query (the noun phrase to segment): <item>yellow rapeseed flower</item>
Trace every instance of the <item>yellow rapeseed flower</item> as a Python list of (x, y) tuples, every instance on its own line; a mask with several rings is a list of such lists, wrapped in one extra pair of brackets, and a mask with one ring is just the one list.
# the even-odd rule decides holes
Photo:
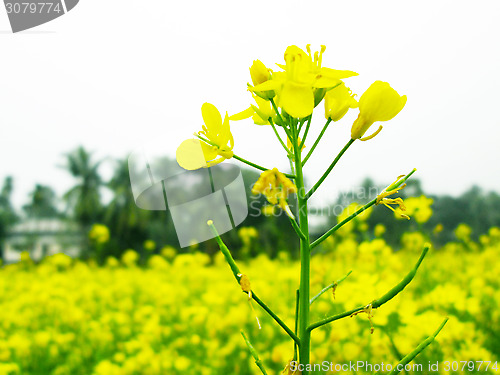
[(176, 152), (176, 159), (180, 166), (188, 170), (193, 170), (210, 167), (232, 157), (233, 155), (234, 140), (230, 130), (229, 119), (227, 112), (223, 122), (220, 113), (215, 106), (209, 103), (204, 103), (201, 110), (204, 121), (203, 130), (196, 135), (199, 139), (190, 139), (181, 143)]
[(472, 230), (470, 226), (466, 224), (462, 223), (460, 223), (457, 227), (454, 232), (457, 239), (464, 242), (468, 242), (470, 241), (470, 237), (472, 233)]
[(257, 194), (261, 193), (265, 196), (269, 203), (280, 206), (286, 213), (289, 217), (294, 218), (294, 217), (287, 202), (287, 198), (290, 193), (296, 193), (298, 188), (283, 174), (276, 168), (270, 170), (264, 171), (252, 188), (252, 193)]
[(328, 91), (325, 96), (325, 117), (334, 121), (339, 121), (347, 112), (351, 108), (358, 108), (358, 103), (354, 97), (354, 94), (352, 94), (351, 90), (343, 83), (338, 86)]
[(329, 69), (331, 68), (322, 67), (322, 55), (327, 47), (321, 45), (321, 50), (314, 53), (314, 59), (311, 52), (308, 44), (307, 48), (308, 52), (307, 55), (303, 50), (293, 44), (287, 48), (284, 55), (285, 65), (277, 64), (285, 71), (281, 72), (272, 72), (271, 79), (249, 89), (254, 92), (264, 92), (272, 90), (278, 95), (278, 103), (291, 117), (302, 118), (307, 117), (312, 113), (315, 106), (321, 99), (315, 98), (315, 90), (332, 88), (340, 84), (342, 79), (357, 75), (357, 73), (350, 71)]
[[(266, 67), (260, 60), (255, 60), (250, 68), (250, 73), (253, 85), (255, 86), (263, 83), (271, 79), (271, 70)], [(267, 101), (275, 96), (275, 92), (271, 90), (269, 91), (255, 92), (259, 97)]]
[(97, 223), (95, 224), (94, 224), (90, 230), (88, 235), (90, 240), (94, 241), (97, 244), (103, 244), (108, 242), (110, 237), (110, 233), (108, 227), (102, 224)]
[(400, 96), (387, 82), (375, 81), (363, 94), (359, 101), (359, 108), (360, 112), (357, 119), (354, 122), (351, 131), (351, 138), (356, 139), (367, 140), (372, 138), (382, 130), (382, 126), (374, 133), (370, 136), (363, 138), (362, 137), (373, 123), (379, 121), (387, 121), (393, 118), (402, 110), (406, 103), (407, 99), (406, 95)]
[(154, 251), (156, 247), (156, 244), (154, 240), (149, 239), (145, 241), (144, 241), (143, 245), (144, 249), (150, 252)]

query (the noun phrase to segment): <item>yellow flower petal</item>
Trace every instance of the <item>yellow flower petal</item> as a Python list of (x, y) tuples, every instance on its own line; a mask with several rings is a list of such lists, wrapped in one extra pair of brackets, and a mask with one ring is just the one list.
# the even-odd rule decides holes
[(293, 117), (300, 118), (306, 117), (313, 113), (314, 105), (314, 95), (311, 87), (294, 83), (295, 82), (287, 82), (284, 86), (280, 98), (280, 105), (287, 113)]
[(387, 121), (393, 118), (402, 110), (405, 105), (407, 100), (407, 96), (400, 96), (387, 82), (377, 81), (371, 85), (361, 97), (359, 103), (360, 112), (368, 121), (372, 123), (376, 121)]
[[(206, 166), (206, 160), (203, 145), (209, 146), (196, 139), (189, 139), (182, 142), (177, 149), (176, 154), (176, 158), (179, 165), (183, 168), (187, 170), (196, 170), (202, 168)], [(212, 157), (216, 157), (217, 153), (215, 151), (215, 155)]]
[(325, 116), (327, 119), (330, 118), (334, 121), (340, 120), (347, 112), (351, 108), (355, 108), (358, 106), (358, 102), (354, 99), (353, 95), (347, 87), (342, 83), (341, 85), (328, 91), (325, 96)]
[(254, 60), (252, 65), (250, 68), (250, 73), (253, 84), (256, 85), (260, 84), (270, 79), (271, 75), (269, 71), (265, 65), (259, 60)]
[(251, 91), (259, 91), (257, 92), (265, 91), (276, 90), (280, 88), (281, 82), (280, 82), (276, 80), (269, 80), (253, 87), (251, 87), (247, 88)]
[(229, 119), (233, 121), (238, 121), (246, 119), (252, 117), (254, 114), (254, 110), (251, 105), (250, 107), (236, 114), (230, 116)]
[(326, 77), (333, 79), (342, 79), (351, 77), (359, 75), (359, 74), (353, 71), (345, 70), (338, 70), (325, 67), (322, 67), (320, 71), (320, 75)]
[(207, 129), (209, 133), (213, 132), (218, 133), (222, 125), (222, 119), (220, 113), (217, 108), (213, 105), (209, 103), (204, 103), (201, 109), (204, 122)]
[[(361, 97), (359, 103), (359, 108), (360, 112), (358, 117), (353, 124), (351, 131), (351, 135), (352, 139), (360, 139), (373, 123), (377, 121), (387, 121), (393, 118), (402, 110), (405, 105), (407, 100), (407, 96), (401, 96), (386, 82), (376, 81), (369, 87)], [(366, 138), (370, 139), (371, 137)]]
[(342, 82), (340, 79), (321, 76), (316, 79), (313, 85), (313, 87), (318, 88), (326, 88), (333, 87), (337, 85)]
[(220, 143), (217, 143), (222, 147), (226, 146), (229, 141), (230, 147), (231, 150), (234, 146), (234, 140), (232, 134), (230, 130), (229, 119), (227, 112), (225, 116), (224, 121), (220, 130), (220, 135), (219, 139)]

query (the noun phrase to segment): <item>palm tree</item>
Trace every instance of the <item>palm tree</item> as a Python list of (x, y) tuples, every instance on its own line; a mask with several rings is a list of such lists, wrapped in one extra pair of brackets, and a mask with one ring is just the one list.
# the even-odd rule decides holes
[(3, 259), (3, 242), (7, 234), (8, 227), (15, 223), (18, 218), (12, 206), (11, 201), (11, 196), (13, 188), (13, 178), (9, 176), (5, 178), (3, 186), (0, 192), (0, 264)]
[(107, 187), (113, 192), (113, 198), (106, 208), (104, 214), (104, 222), (109, 228), (116, 242), (117, 252), (120, 252), (128, 248), (138, 248), (147, 238), (147, 232), (151, 217), (151, 211), (144, 210), (137, 207), (132, 193), (129, 174), (128, 159), (117, 160), (114, 174), (111, 180), (107, 183)]
[(30, 195), (31, 198), (29, 203), (23, 206), (23, 209), (26, 213), (28, 217), (37, 218), (51, 218), (58, 217), (59, 213), (56, 204), (56, 194), (51, 187), (39, 184), (36, 184), (34, 191)]
[(67, 163), (66, 167), (73, 177), (78, 181), (76, 185), (67, 192), (64, 196), (71, 208), (76, 221), (81, 224), (83, 229), (87, 230), (91, 224), (99, 221), (102, 215), (102, 206), (100, 198), (100, 189), (104, 185), (98, 171), (101, 161), (94, 162), (91, 157), (90, 153), (81, 146), (67, 155)]

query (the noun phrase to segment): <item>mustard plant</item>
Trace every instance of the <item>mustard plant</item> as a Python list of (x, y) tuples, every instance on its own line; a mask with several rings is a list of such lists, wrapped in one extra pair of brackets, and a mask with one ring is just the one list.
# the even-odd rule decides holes
[[(208, 224), (235, 278), (248, 298), (256, 302), (284, 331), (293, 341), (294, 353), (291, 361), (285, 365), (284, 374), (309, 374), (313, 368), (310, 362), (311, 344), (311, 332), (315, 329), (347, 317), (365, 314), (371, 322), (373, 311), (379, 308), (396, 296), (412, 281), (431, 245), (426, 244), (419, 258), (402, 280), (385, 294), (370, 301), (366, 304), (315, 322), (310, 322), (310, 313), (313, 303), (328, 290), (335, 290), (350, 274), (325, 287), (315, 296), (310, 295), (310, 273), (311, 251), (344, 225), (372, 206), (384, 205), (403, 218), (410, 219), (404, 212), (405, 206), (402, 198), (394, 197), (416, 170), (399, 177), (375, 198), (338, 223), (316, 239), (311, 240), (309, 231), (308, 202), (353, 143), (371, 140), (384, 129), (380, 123), (376, 130), (366, 135), (373, 124), (391, 120), (404, 108), (407, 98), (398, 94), (387, 82), (376, 81), (357, 99), (343, 80), (359, 75), (354, 71), (332, 69), (322, 66), (325, 46), (313, 54), (308, 44), (306, 52), (296, 46), (289, 46), (284, 53), (284, 64), (278, 64), (279, 70), (273, 71), (259, 60), (255, 60), (250, 68), (251, 83), (246, 84), (255, 102), (247, 109), (230, 117), (226, 112), (224, 120), (216, 107), (208, 103), (202, 105), (204, 124), (201, 131), (195, 134), (196, 138), (183, 141), (177, 150), (177, 161), (185, 169), (192, 170), (211, 167), (231, 157), (263, 172), (254, 185), (251, 192), (264, 195), (270, 205), (279, 206), (288, 217), (300, 244), (300, 280), (296, 295), (296, 313), (294, 329), (290, 328), (258, 295), (251, 287), (249, 276), (242, 273), (217, 231), (217, 224), (209, 219)], [(230, 128), (230, 122), (249, 118), (257, 125), (267, 125), (275, 135), (290, 163), (289, 173), (261, 166), (233, 153), (234, 141)], [(360, 111), (351, 128), (351, 136), (317, 182), (307, 189), (304, 182), (304, 168), (331, 123), (341, 120), (350, 109)], [(307, 153), (303, 152), (312, 122), (313, 112), (324, 101), (326, 122)], [(432, 342), (447, 321), (446, 318), (438, 329), (409, 354), (402, 358), (399, 364), (407, 364)], [(261, 372), (266, 375), (264, 365), (247, 336), (242, 332), (243, 337)], [(400, 366), (394, 366), (393, 374), (399, 373)], [(296, 204), (290, 205), (291, 199)]]

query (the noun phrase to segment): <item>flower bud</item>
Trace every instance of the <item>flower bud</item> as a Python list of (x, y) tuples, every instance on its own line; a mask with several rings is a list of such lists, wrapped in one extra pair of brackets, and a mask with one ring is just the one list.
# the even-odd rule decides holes
[[(351, 138), (356, 139), (361, 138), (373, 123), (377, 121), (387, 121), (393, 118), (402, 110), (406, 103), (407, 98), (405, 95), (401, 96), (386, 82), (379, 81), (375, 81), (365, 92), (361, 97), (359, 101), (359, 108), (360, 112), (358, 117), (353, 124), (351, 131)], [(368, 136), (365, 140), (372, 138), (374, 136)], [(375, 134), (381, 130), (381, 126), (380, 128)]]
[[(253, 85), (256, 86), (265, 82), (271, 79), (271, 73), (269, 69), (259, 60), (255, 60), (250, 68), (250, 73)], [(255, 94), (264, 99), (269, 100), (275, 96), (274, 90), (269, 90), (271, 91), (255, 92)]]

